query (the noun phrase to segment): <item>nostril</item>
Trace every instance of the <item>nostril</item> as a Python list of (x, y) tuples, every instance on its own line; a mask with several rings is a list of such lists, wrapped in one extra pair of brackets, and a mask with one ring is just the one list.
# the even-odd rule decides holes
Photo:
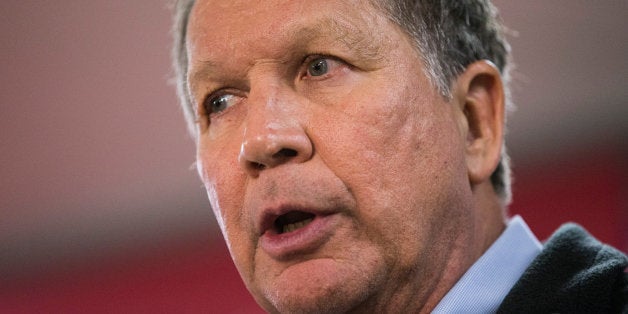
[(293, 149), (284, 148), (282, 149), (273, 155), (273, 158), (289, 158), (294, 157), (298, 155), (297, 151)]
[(252, 162), (251, 165), (253, 169), (259, 170), (263, 170), (266, 166), (264, 164), (256, 162)]
[(247, 167), (249, 170), (260, 171), (265, 169), (274, 167), (282, 163), (287, 162), (294, 157), (298, 156), (298, 152), (293, 149), (285, 148), (280, 150), (274, 154), (269, 158), (257, 158), (260, 160), (256, 161), (248, 159), (246, 161)]

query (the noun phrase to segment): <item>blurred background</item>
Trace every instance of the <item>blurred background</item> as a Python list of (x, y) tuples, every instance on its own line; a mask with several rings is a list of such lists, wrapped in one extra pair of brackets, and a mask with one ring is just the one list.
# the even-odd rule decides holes
[[(217, 228), (201, 184), (191, 166), (194, 159), (194, 145), (188, 135), (170, 79), (170, 13), (166, 1), (76, 0), (53, 1), (5, 0), (0, 3), (0, 313), (197, 312), (248, 313), (259, 311), (240, 281)], [(511, 31), (510, 39), (517, 67), (513, 75), (513, 97), (518, 108), (509, 119), (508, 145), (513, 159), (515, 182), (511, 214), (521, 214), (540, 239), (546, 239), (563, 221), (577, 221), (602, 240), (628, 252), (628, 61), (628, 2), (623, 0), (592, 1), (576, 0), (544, 1), (500, 1), (495, 1)]]

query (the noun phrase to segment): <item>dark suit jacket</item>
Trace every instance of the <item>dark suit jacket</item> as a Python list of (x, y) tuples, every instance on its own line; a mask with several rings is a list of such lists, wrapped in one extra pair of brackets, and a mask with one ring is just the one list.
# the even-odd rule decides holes
[(590, 235), (580, 226), (573, 224), (566, 224), (556, 231), (544, 246), (543, 250), (524, 273), (506, 297), (498, 310), (498, 313), (628, 313), (628, 275), (625, 271), (628, 264), (628, 259), (623, 253), (607, 245), (602, 244)]

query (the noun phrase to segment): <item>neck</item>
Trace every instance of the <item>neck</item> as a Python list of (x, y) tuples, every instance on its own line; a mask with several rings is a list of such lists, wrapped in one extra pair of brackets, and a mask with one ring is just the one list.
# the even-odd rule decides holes
[(474, 218), (475, 249), (476, 255), (475, 260), (477, 260), (497, 239), (505, 229), (506, 223), (505, 209), (490, 183), (486, 182), (476, 187), (474, 191), (475, 208), (477, 212)]
[(505, 210), (490, 183), (486, 182), (474, 187), (473, 192), (473, 205), (472, 213), (467, 222), (469, 232), (465, 235), (463, 233), (456, 243), (458, 249), (453, 252), (447, 261), (446, 269), (441, 280), (441, 284), (437, 290), (433, 291), (429, 298), (418, 312), (423, 313), (429, 313), (437, 306), (440, 301), (478, 259), (482, 256), (504, 231), (506, 226)]

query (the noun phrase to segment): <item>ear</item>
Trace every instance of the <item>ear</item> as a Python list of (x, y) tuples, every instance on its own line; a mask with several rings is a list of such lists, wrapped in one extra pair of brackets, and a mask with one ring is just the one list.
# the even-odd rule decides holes
[(503, 142), (505, 96), (502, 79), (499, 70), (489, 61), (482, 60), (469, 65), (463, 73), (459, 75), (454, 84), (454, 94), (458, 101), (463, 128), (466, 140), (465, 154), (469, 180), (472, 186), (479, 184), (488, 180), (500, 161)]

